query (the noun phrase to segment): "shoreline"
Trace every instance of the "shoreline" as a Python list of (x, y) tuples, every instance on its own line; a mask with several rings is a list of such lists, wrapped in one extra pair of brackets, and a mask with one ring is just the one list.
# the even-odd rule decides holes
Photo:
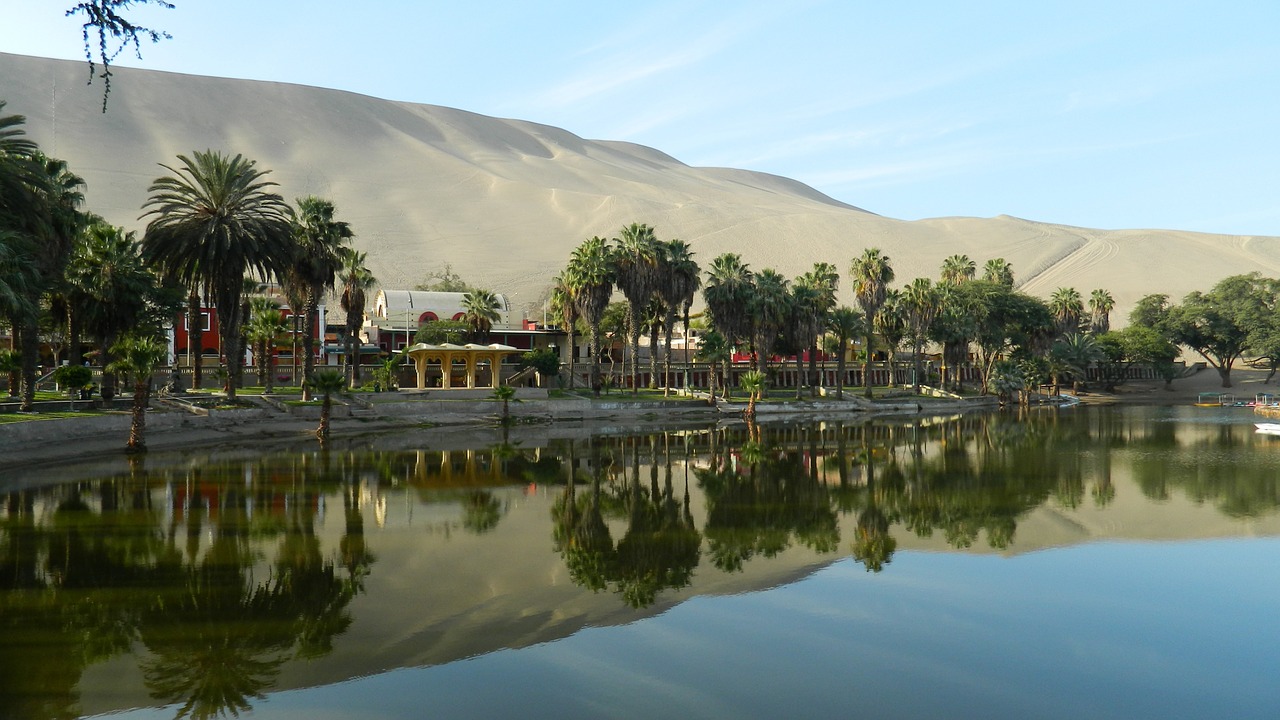
[[(314, 446), (318, 419), (266, 408), (226, 411), (203, 417), (172, 409), (149, 411), (146, 439), (148, 453), (131, 456), (123, 451), (131, 420), (128, 411), (113, 412), (98, 417), (44, 420), (0, 425), (0, 448), (7, 468), (29, 471), (90, 461), (99, 463), (172, 454), (187, 450), (225, 450), (276, 443), (282, 448)], [(742, 422), (739, 416), (711, 406), (688, 402), (632, 401), (620, 397), (597, 400), (547, 398), (544, 390), (527, 401), (511, 404), (511, 415), (519, 421), (507, 431), (518, 437), (598, 432), (616, 424), (619, 428), (652, 425), (665, 427), (712, 422)], [(420, 429), (439, 439), (501, 433), (496, 422), (500, 407), (492, 401), (462, 402), (440, 399), (409, 401), (398, 395), (372, 404), (387, 414), (335, 416), (330, 424), (333, 444), (348, 445), (353, 438)], [(1233, 388), (1223, 389), (1217, 374), (1210, 369), (1176, 381), (1166, 390), (1162, 381), (1127, 383), (1113, 393), (1091, 392), (1079, 394), (1082, 406), (1127, 405), (1169, 406), (1192, 405), (1201, 392), (1228, 392), (1243, 400), (1252, 400), (1255, 394), (1280, 389), (1274, 384), (1263, 384), (1267, 371), (1247, 368), (1232, 371)], [(903, 396), (878, 408), (856, 403), (801, 402), (802, 408), (760, 413), (765, 421), (832, 416), (859, 418), (943, 414), (995, 409), (990, 401), (962, 401)], [(366, 397), (348, 406), (355, 409), (370, 406)]]

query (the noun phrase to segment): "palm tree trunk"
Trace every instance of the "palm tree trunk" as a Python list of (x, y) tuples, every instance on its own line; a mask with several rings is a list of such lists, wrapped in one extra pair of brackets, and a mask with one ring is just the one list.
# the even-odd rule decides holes
[(328, 393), (324, 393), (322, 402), (319, 425), (316, 434), (322, 448), (326, 446), (330, 435), (331, 403), (331, 395)]
[[(868, 332), (865, 338), (864, 350), (863, 373), (864, 391), (865, 397), (870, 398), (872, 397), (870, 369), (872, 354), (872, 334)], [(869, 324), (873, 318), (869, 317), (867, 321)]]
[(810, 390), (810, 397), (815, 399), (818, 395), (818, 387), (822, 384), (817, 377), (817, 361), (818, 347), (816, 342), (810, 344), (809, 353), (807, 382)]
[(631, 353), (631, 383), (633, 395), (638, 395), (639, 374), (638, 369), (638, 344), (640, 332), (639, 329), (639, 308), (635, 308), (633, 304), (633, 308), (629, 314), (629, 326), (628, 330)]
[(315, 326), (318, 320), (318, 303), (315, 299), (317, 293), (312, 293), (306, 305), (305, 324), (303, 331), (303, 395), (302, 400), (306, 402), (311, 400), (312, 396), (309, 384), (314, 372), (314, 349), (316, 330)]
[(576, 338), (575, 331), (572, 324), (570, 324), (567, 332), (568, 340), (568, 370), (569, 380), (568, 385), (569, 389), (573, 389), (576, 384), (576, 370), (575, 366), (576, 344), (575, 340)]
[(650, 357), (649, 361), (650, 369), (650, 377), (647, 385), (651, 389), (657, 389), (658, 371), (659, 328), (655, 322), (650, 328)]
[(601, 338), (599, 323), (591, 323), (590, 329), (591, 339), (590, 351), (592, 364), (591, 385), (594, 396), (599, 398), (601, 390), (600, 344)]
[(68, 363), (71, 365), (83, 365), (83, 357), (81, 347), (81, 337), (82, 333), (80, 315), (68, 306), (67, 315), (68, 343)]
[(842, 337), (840, 353), (837, 360), (837, 400), (843, 400), (843, 391), (845, 379), (846, 362), (844, 353), (847, 343)]
[(671, 344), (674, 330), (675, 318), (675, 312), (669, 312), (666, 317), (665, 325), (664, 329), (665, 333), (665, 337), (663, 361), (663, 375), (664, 397), (669, 396), (670, 385)]
[(188, 324), (188, 351), (191, 361), (192, 380), (191, 385), (192, 389), (202, 389), (203, 348), (203, 318), (201, 310), (201, 299), (199, 294), (193, 292), (189, 295), (188, 300), (187, 320)]
[(145, 378), (140, 376), (135, 378), (130, 433), (126, 448), (127, 452), (142, 452), (146, 450), (144, 439), (146, 421), (145, 414), (148, 402), (149, 377)]
[(801, 354), (798, 351), (795, 357), (796, 371), (796, 391), (795, 400), (802, 400), (802, 386), (805, 384), (802, 382), (804, 370), (803, 361)]
[(38, 336), (37, 322), (34, 317), (27, 318), (23, 317), (18, 331), (22, 366), (22, 396), (20, 408), (23, 412), (32, 412), (34, 408), (35, 388), (37, 380), (38, 348), (37, 340)]

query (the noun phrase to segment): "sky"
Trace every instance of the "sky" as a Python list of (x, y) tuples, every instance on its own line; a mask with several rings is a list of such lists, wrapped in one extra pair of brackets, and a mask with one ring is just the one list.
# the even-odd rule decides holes
[[(370, 0), (172, 0), (176, 9), (134, 8), (131, 18), (169, 32), (173, 39), (120, 55), (118, 65), (205, 75), (299, 83), (554, 125), (586, 138), (628, 141), (654, 147), (690, 165), (744, 168), (791, 177), (847, 203), (896, 219), (1010, 215), (1040, 221), (1106, 229), (1157, 228), (1254, 235), (1280, 235), (1280, 123), (1280, 3), (1274, 0), (1003, 2), (840, 0), (631, 2)], [(79, 22), (62, 15), (74, 0), (0, 0), (0, 52), (83, 60)]]

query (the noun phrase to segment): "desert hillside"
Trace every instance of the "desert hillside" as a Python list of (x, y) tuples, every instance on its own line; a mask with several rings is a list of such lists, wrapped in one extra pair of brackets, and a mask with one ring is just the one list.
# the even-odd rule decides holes
[[(1007, 259), (1025, 290), (1046, 298), (1058, 286), (1074, 286), (1085, 296), (1099, 286), (1113, 292), (1120, 321), (1137, 298), (1156, 291), (1178, 298), (1230, 274), (1254, 271), (1280, 277), (1280, 238), (1215, 235), (1167, 230), (1097, 230), (1039, 223), (1014, 217), (894, 220), (842, 203), (790, 179), (735, 169), (691, 167), (650, 147), (581, 138), (566, 130), (523, 121), (492, 118), (450, 108), (388, 101), (346, 92), (277, 83), (233, 80), (118, 68), (107, 115), (100, 112), (102, 85), (87, 86), (85, 64), (0, 53), (0, 98), (8, 102), (5, 112), (26, 115), (28, 135), (86, 179), (89, 209), (134, 230), (149, 185), (178, 154), (209, 148), (244, 154), (270, 170), (286, 199), (315, 194), (331, 198), (359, 235), (357, 242), (383, 286), (405, 288), (448, 261), (466, 279), (508, 295), (516, 306), (537, 315), (551, 277), (562, 268), (572, 248), (591, 235), (613, 236), (624, 223), (641, 222), (655, 226), (661, 239), (677, 237), (691, 243), (703, 265), (722, 252), (738, 252), (753, 269), (771, 267), (793, 277), (820, 260), (834, 263), (846, 273), (850, 259), (871, 245), (889, 254), (901, 282), (923, 274), (934, 278), (944, 257), (965, 252), (980, 265), (993, 256)], [(846, 282), (842, 299), (853, 303)]]

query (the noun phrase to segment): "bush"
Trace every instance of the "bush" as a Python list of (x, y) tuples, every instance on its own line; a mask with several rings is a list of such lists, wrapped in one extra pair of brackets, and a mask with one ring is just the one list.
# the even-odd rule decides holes
[(554, 376), (559, 373), (560, 359), (558, 352), (549, 348), (525, 352), (518, 363), (521, 368), (531, 367), (544, 376)]
[(53, 378), (63, 389), (80, 389), (89, 385), (92, 379), (92, 373), (89, 368), (79, 365), (62, 365), (55, 369)]

